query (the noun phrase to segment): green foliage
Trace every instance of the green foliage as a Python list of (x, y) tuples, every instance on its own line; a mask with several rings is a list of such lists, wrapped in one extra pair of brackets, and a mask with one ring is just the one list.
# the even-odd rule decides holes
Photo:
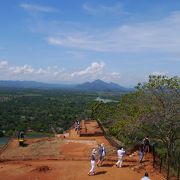
[(180, 77), (175, 77), (169, 78), (165, 76), (149, 76), (149, 81), (143, 84), (139, 83), (135, 92), (127, 94), (122, 96), (118, 104), (96, 104), (93, 109), (95, 118), (99, 118), (109, 128), (109, 132), (120, 140), (127, 145), (141, 142), (144, 136), (149, 135), (153, 141), (155, 141), (159, 146), (159, 141), (163, 144), (160, 149), (166, 148), (166, 152), (171, 151), (176, 152), (180, 150), (179, 146), (180, 130)]
[(118, 97), (122, 94), (116, 92), (113, 97), (112, 93), (88, 92), (72, 91), (55, 90), (17, 89), (0, 89), (0, 129), (5, 130), (6, 134), (10, 135), (16, 130), (33, 130), (37, 132), (50, 132), (51, 134), (54, 129), (57, 133), (61, 133), (66, 130), (70, 128), (75, 120), (78, 119), (80, 120), (89, 117), (91, 117), (92, 113), (91, 107), (98, 102), (94, 101), (98, 96), (106, 98)]
[[(3, 99), (3, 101), (0, 101), (0, 129), (5, 130), (9, 135), (12, 134), (11, 131), (32, 129), (36, 131), (52, 132), (52, 127), (57, 129), (61, 128), (66, 131), (72, 124), (76, 119), (86, 118), (86, 113), (85, 113), (88, 109), (87, 104), (95, 99), (97, 95), (89, 93), (83, 94), (80, 92), (68, 92), (57, 90), (22, 90), (6, 91), (0, 90), (0, 99)], [(9, 97), (8, 99), (4, 97)]]

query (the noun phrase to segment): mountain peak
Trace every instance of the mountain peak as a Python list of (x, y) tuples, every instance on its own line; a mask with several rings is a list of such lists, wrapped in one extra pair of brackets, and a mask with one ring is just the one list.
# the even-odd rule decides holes
[(97, 79), (97, 80), (92, 81), (94, 82), (86, 82), (82, 84), (77, 85), (76, 88), (78, 89), (92, 91), (127, 91), (127, 89), (117, 84), (112, 82), (108, 83), (103, 81), (104, 80)]
[(99, 79), (97, 79), (93, 81), (94, 83), (96, 82), (100, 83), (98, 82), (103, 82), (104, 84), (104, 81)]

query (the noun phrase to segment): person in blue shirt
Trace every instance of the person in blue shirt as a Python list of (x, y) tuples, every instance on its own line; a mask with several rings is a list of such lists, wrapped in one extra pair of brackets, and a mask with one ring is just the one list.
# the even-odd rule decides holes
[(104, 162), (106, 152), (105, 151), (104, 143), (100, 144), (102, 145), (99, 145), (98, 149), (99, 159), (97, 163), (98, 168), (100, 166), (102, 166), (103, 160)]
[(139, 148), (140, 148), (139, 153), (139, 162), (141, 163), (143, 159), (144, 155), (144, 151), (145, 149), (143, 144), (141, 144)]

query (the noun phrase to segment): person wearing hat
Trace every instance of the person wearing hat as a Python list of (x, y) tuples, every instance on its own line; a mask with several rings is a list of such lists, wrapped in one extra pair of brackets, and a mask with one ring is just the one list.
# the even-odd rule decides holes
[(125, 155), (125, 149), (124, 151), (123, 147), (119, 147), (121, 148), (117, 150), (118, 160), (116, 164), (116, 167), (122, 167), (123, 160)]
[(95, 171), (96, 157), (96, 149), (93, 149), (91, 155), (91, 168), (88, 174), (89, 175), (95, 175)]
[(143, 140), (144, 148), (144, 152), (148, 153), (147, 152), (149, 153), (150, 151), (150, 143), (149, 136), (146, 136)]
[(100, 166), (102, 166), (103, 160), (104, 162), (106, 152), (105, 151), (104, 143), (100, 144), (102, 145), (99, 145), (98, 149), (99, 159), (97, 163), (98, 168)]

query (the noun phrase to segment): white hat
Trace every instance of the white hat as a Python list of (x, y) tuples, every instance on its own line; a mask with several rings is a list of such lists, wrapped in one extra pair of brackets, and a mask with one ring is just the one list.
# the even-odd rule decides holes
[(92, 154), (95, 154), (96, 153), (96, 149), (93, 149), (92, 152)]

